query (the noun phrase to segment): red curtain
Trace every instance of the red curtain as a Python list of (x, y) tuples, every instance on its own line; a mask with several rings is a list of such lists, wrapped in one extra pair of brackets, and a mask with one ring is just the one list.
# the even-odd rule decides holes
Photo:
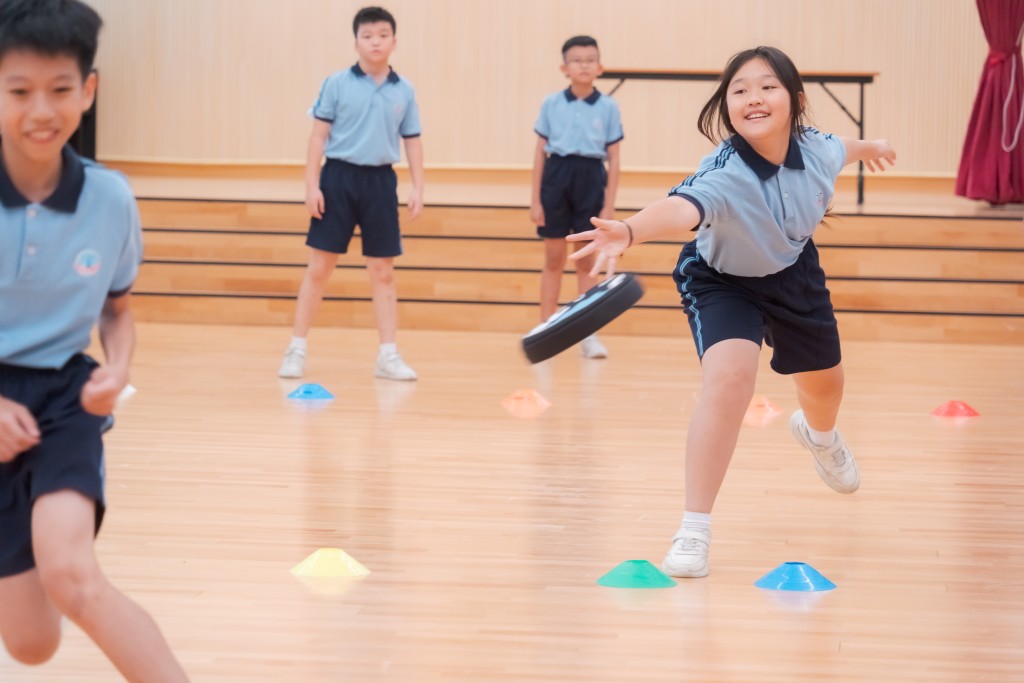
[(996, 204), (1024, 202), (1024, 131), (1021, 124), (1024, 111), (1024, 66), (1021, 55), (1021, 38), (1024, 31), (1024, 0), (976, 0), (984, 32), (991, 49), (983, 69), (975, 102), (969, 124), (956, 183), (955, 194)]

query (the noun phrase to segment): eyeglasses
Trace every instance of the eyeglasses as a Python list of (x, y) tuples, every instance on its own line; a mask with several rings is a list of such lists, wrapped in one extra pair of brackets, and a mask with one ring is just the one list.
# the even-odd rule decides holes
[(599, 60), (595, 58), (573, 58), (566, 60), (566, 64), (589, 65), (594, 65), (599, 63)]

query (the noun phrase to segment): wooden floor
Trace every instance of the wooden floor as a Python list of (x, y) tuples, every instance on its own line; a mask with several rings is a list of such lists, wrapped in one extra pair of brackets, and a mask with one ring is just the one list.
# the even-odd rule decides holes
[[(289, 331), (284, 327), (204, 326), (143, 323), (133, 381), (139, 392), (122, 406), (107, 441), (109, 512), (97, 547), (111, 579), (153, 613), (195, 682), (623, 682), (1018, 682), (1024, 670), (1024, 460), (1021, 456), (1024, 374), (1019, 346), (847, 342), (848, 391), (840, 424), (861, 465), (863, 486), (848, 498), (826, 489), (785, 425), (795, 405), (791, 382), (763, 368), (758, 389), (783, 412), (766, 425), (745, 427), (715, 513), (711, 576), (657, 591), (604, 588), (595, 580), (627, 559), (660, 561), (683, 510), (683, 444), (698, 385), (698, 366), (688, 338), (606, 336), (611, 359), (585, 362), (571, 351), (536, 369), (524, 363), (515, 333), (404, 332), (400, 345), (422, 379), (409, 385), (373, 379), (375, 339), (371, 330), (315, 329), (307, 381), (321, 384), (337, 396), (326, 406), (309, 407), (284, 398), (297, 384), (274, 376)], [(0, 681), (7, 683), (106, 683), (119, 679), (95, 647), (70, 625), (58, 657), (41, 669), (18, 667), (0, 655)], [(309, 585), (288, 570), (316, 549), (340, 547), (373, 572), (362, 579)], [(753, 587), (758, 578), (784, 561), (807, 561), (839, 586), (828, 593), (778, 593)], [(500, 402), (519, 388), (537, 389), (552, 403), (536, 420), (512, 417)], [(967, 401), (981, 416), (958, 421), (933, 418), (930, 411), (947, 400)]]

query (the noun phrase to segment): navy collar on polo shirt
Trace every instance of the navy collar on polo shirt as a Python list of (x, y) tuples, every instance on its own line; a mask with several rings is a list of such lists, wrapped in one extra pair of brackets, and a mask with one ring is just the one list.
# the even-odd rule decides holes
[[(744, 138), (737, 134), (732, 136), (729, 141), (746, 164), (751, 167), (762, 181), (767, 181), (778, 172), (779, 166), (767, 160), (754, 150)], [(782, 166), (797, 170), (804, 170), (805, 166), (799, 146), (795, 137), (791, 135), (788, 151)]]
[[(592, 106), (601, 97), (601, 93), (595, 88), (592, 93), (583, 100), (583, 101)], [(578, 99), (576, 95), (572, 91), (570, 85), (564, 92), (567, 101), (571, 102)]]
[[(85, 181), (84, 167), (80, 159), (70, 146), (66, 145), (62, 150), (62, 165), (61, 174), (55, 191), (40, 204), (53, 210), (66, 213), (74, 213)], [(26, 206), (31, 202), (20, 193), (11, 180), (4, 166), (0, 163), (0, 202), (7, 208), (17, 208)]]
[[(396, 83), (400, 80), (398, 74), (389, 65), (389, 72), (386, 80), (391, 83)], [(351, 67), (351, 71), (357, 76), (361, 77), (367, 75), (357, 62)]]

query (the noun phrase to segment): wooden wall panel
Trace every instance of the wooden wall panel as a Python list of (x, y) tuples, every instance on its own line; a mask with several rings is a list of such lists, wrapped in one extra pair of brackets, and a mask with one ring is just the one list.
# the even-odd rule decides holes
[[(386, 4), (398, 18), (398, 46), (392, 64), (416, 85), (422, 109), (427, 162), (432, 165), (521, 166), (530, 164), (535, 118), (543, 96), (565, 85), (558, 68), (560, 44), (570, 35), (589, 32), (599, 39), (607, 67), (719, 69), (733, 52), (760, 43), (778, 45), (806, 70), (878, 71), (882, 75), (867, 91), (867, 133), (891, 138), (900, 155), (899, 173), (926, 175), (954, 175), (987, 46), (974, 3), (967, 0), (738, 0), (726, 3), (713, 0), (521, 0), (393, 0)], [(106, 20), (98, 63), (101, 75), (98, 151), (102, 159), (212, 163), (302, 163), (310, 123), (306, 113), (324, 76), (355, 61), (350, 19), (362, 2), (347, 0), (90, 0)], [(695, 131), (695, 118), (711, 84), (629, 83), (618, 93), (626, 130), (622, 162), (629, 168), (689, 169), (710, 147)], [(819, 126), (850, 135), (855, 129), (818, 85), (807, 90)], [(856, 86), (834, 86), (841, 98), (853, 104)]]

